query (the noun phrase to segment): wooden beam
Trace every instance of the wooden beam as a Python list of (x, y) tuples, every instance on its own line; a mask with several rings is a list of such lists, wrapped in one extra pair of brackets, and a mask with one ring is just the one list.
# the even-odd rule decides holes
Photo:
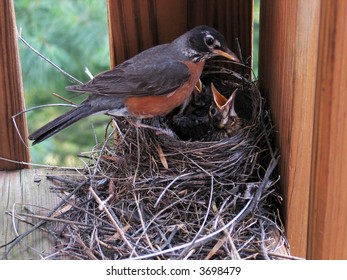
[(236, 50), (235, 38), (239, 38), (241, 48), (245, 59), (252, 56), (253, 5), (253, 0), (237, 1), (239, 0), (221, 0), (217, 1), (211, 0), (178, 0), (174, 1), (160, 0), (134, 0), (130, 1), (114, 0), (108, 0), (109, 39), (110, 43), (111, 63), (111, 68), (143, 50), (158, 44), (168, 43), (177, 37), (195, 26), (203, 24), (209, 25), (214, 27), (224, 34), (231, 49)]
[[(0, 150), (0, 157), (21, 162), (30, 162), (30, 156), (28, 148), (21, 140), (10, 117), (24, 110), (24, 99), (20, 63), (17, 40), (14, 8), (13, 1), (4, 0), (0, 0), (0, 137), (1, 141)], [(25, 115), (22, 115), (16, 119), (19, 132), (27, 145), (27, 127)], [(2, 160), (0, 160), (0, 170), (10, 170), (24, 168), (28, 166)]]
[(282, 192), (284, 199), (284, 217), (287, 237), (291, 246), (291, 254), (306, 257), (308, 227), (310, 184), (312, 145), (312, 138), (317, 66), (319, 21), (320, 1), (292, 0), (275, 1), (269, 0), (262, 0), (260, 14), (260, 34), (259, 71), (260, 83), (263, 90), (268, 93), (272, 115), (278, 132), (276, 136), (276, 142), (281, 154), (280, 172)]
[(317, 75), (313, 138), (312, 168), (311, 177), (311, 198), (309, 226), (308, 251), (307, 257), (311, 259), (347, 259), (347, 190), (346, 186), (347, 178), (347, 60), (346, 52), (347, 48), (347, 2), (343, 0), (332, 1), (326, 0), (321, 0), (321, 8), (319, 29)]
[[(31, 170), (0, 171), (0, 184), (1, 188), (0, 197), (0, 245), (6, 244), (15, 238), (19, 234), (24, 233), (33, 227), (33, 225), (39, 222), (40, 220), (23, 216), (19, 216), (24, 220), (17, 219), (19, 213), (39, 215), (43, 216), (61, 202), (61, 199), (54, 193), (50, 189), (51, 182), (46, 179), (46, 174), (55, 174), (59, 173), (47, 170), (29, 169)], [(47, 255), (55, 252), (55, 241), (53, 237), (45, 231), (45, 227), (38, 229), (23, 239), (20, 243), (15, 246), (7, 257), (9, 259), (19, 259), (23, 260), (32, 259), (40, 259), (42, 254)], [(4, 254), (8, 246), (0, 248), (0, 257)], [(10, 212), (14, 213), (16, 217), (9, 215)], [(62, 176), (65, 172), (60, 172)]]
[(307, 1), (303, 0), (287, 1), (276, 1), (262, 0), (261, 5), (260, 32), (260, 53), (259, 57), (261, 82), (262, 87), (268, 91), (272, 112), (278, 131), (276, 139), (282, 155), (280, 170), (282, 181), (282, 190), (284, 195), (285, 223), (292, 254), (313, 259), (347, 259), (347, 254), (347, 202), (347, 190), (345, 186), (347, 179), (347, 81), (346, 77), (347, 69), (346, 51), (347, 47), (347, 2), (342, 0), (334, 1), (325, 0)]

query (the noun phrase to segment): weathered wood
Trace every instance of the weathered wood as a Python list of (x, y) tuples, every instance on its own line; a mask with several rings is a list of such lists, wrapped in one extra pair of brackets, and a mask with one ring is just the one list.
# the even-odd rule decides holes
[[(18, 49), (13, 1), (4, 0), (0, 0), (0, 137), (1, 141), (0, 150), (0, 157), (23, 162), (30, 162), (30, 157), (29, 150), (21, 140), (10, 117), (24, 110), (24, 101), (20, 62)], [(25, 115), (16, 118), (18, 129), (23, 139), (27, 142), (27, 127)], [(1, 160), (0, 161), (0, 170), (10, 170), (22, 168), (26, 168), (29, 166)]]
[[(0, 171), (0, 184), (1, 188), (0, 197), (0, 245), (6, 244), (17, 236), (16, 231), (19, 235), (29, 229), (33, 226), (20, 221), (5, 213), (9, 211), (40, 215), (44, 215), (56, 206), (60, 200), (56, 194), (50, 192), (49, 187), (50, 183), (45, 178), (46, 174), (52, 171), (40, 170), (32, 170)], [(8, 255), (8, 259), (40, 259), (41, 253), (48, 254), (54, 251), (54, 243), (52, 238), (48, 233), (38, 229), (22, 240)], [(37, 223), (38, 219), (25, 218), (28, 222)], [(0, 256), (4, 253), (7, 247), (0, 248)], [(37, 183), (33, 182), (35, 178)]]
[(134, 0), (130, 1), (114, 0), (108, 0), (109, 35), (111, 59), (111, 66), (113, 67), (143, 50), (158, 44), (167, 43), (171, 41), (193, 27), (202, 24), (206, 24), (214, 27), (224, 34), (230, 47), (236, 51), (236, 47), (235, 38), (239, 39), (241, 48), (245, 59), (251, 56), (252, 52), (253, 8), (253, 0), (240, 1), (236, 0), (221, 0), (217, 1), (209, 0), (178, 0), (174, 1), (160, 0)]
[(311, 198), (309, 226), (308, 251), (307, 257), (311, 259), (347, 259), (347, 190), (346, 186), (347, 178), (347, 71), (347, 1), (341, 0), (333, 1), (321, 0), (321, 8), (318, 45), (319, 49), (317, 65), (316, 100), (315, 104), (311, 183)]

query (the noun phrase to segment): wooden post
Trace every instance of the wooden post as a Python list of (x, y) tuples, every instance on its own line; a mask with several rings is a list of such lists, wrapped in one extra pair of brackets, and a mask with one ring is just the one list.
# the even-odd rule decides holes
[(311, 198), (307, 257), (313, 259), (347, 259), (347, 189), (346, 185), (347, 179), (347, 53), (347, 2), (343, 0), (332, 1), (326, 0), (321, 0), (321, 8), (319, 30), (317, 71), (315, 107), (313, 135), (312, 169), (311, 176)]
[(285, 0), (281, 1), (261, 0), (260, 35), (259, 74), (262, 88), (267, 91), (273, 116), (278, 132), (275, 139), (281, 152), (280, 170), (282, 190), (284, 198), (284, 220), (292, 254), (312, 259), (331, 258), (347, 258), (347, 243), (345, 237), (347, 233), (346, 205), (347, 195), (345, 184), (347, 180), (347, 148), (345, 138), (347, 134), (347, 98), (346, 93), (347, 81), (346, 77), (347, 67), (345, 50), (347, 46), (347, 20), (345, 16), (347, 9), (347, 2), (340, 1), (317, 0), (313, 1), (299, 0)]
[(287, 237), (291, 246), (291, 253), (302, 257), (306, 256), (309, 199), (312, 146), (312, 137), (314, 105), (317, 50), (319, 6), (319, 1), (291, 0), (280, 1), (262, 0), (261, 4), (260, 19), (260, 33), (259, 74), (261, 86), (264, 92), (268, 92), (271, 110), (276, 127), (279, 132), (276, 136), (276, 141), (281, 153), (280, 171), (282, 191), (284, 198), (284, 215)]
[[(21, 162), (30, 162), (29, 150), (21, 140), (10, 117), (24, 110), (24, 101), (20, 62), (18, 49), (13, 1), (5, 0), (0, 0), (0, 137), (1, 141), (0, 150), (0, 157)], [(19, 132), (27, 144), (27, 127), (25, 114), (16, 119)], [(28, 166), (1, 160), (0, 161), (0, 170), (10, 170), (24, 168)]]
[(111, 66), (113, 67), (143, 50), (158, 44), (167, 43), (171, 41), (188, 30), (198, 25), (204, 24), (209, 25), (214, 27), (224, 34), (231, 49), (236, 51), (236, 46), (235, 39), (238, 38), (245, 59), (252, 56), (253, 5), (253, 0), (237, 1), (239, 0), (221, 0), (217, 1), (211, 0), (178, 0), (174, 1), (160, 0), (135, 0), (131, 1), (113, 0), (108, 0), (109, 38), (110, 42)]

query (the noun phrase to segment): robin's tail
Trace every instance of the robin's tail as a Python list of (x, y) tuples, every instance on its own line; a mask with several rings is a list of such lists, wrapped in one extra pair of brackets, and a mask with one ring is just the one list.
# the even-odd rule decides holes
[(29, 135), (29, 139), (35, 141), (31, 144), (34, 145), (41, 142), (55, 134), (71, 125), (81, 119), (90, 115), (94, 113), (89, 104), (83, 104), (62, 115), (55, 119)]

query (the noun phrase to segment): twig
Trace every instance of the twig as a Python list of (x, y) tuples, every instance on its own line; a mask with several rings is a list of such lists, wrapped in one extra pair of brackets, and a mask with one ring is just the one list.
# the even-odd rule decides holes
[[(117, 222), (115, 221), (108, 208), (105, 204), (99, 197), (95, 192), (92, 187), (89, 187), (89, 190), (99, 205), (105, 212), (113, 225), (115, 226), (116, 230), (129, 249), (132, 251), (134, 250), (133, 246), (130, 243), (125, 236), (124, 232), (123, 231), (119, 226)], [(137, 254), (135, 250), (134, 253), (137, 257)]]
[[(222, 246), (225, 241), (225, 239), (228, 240), (229, 243), (231, 247), (232, 251), (231, 251), (233, 259), (240, 260), (241, 258), (238, 252), (232, 239), (231, 238), (231, 234), (228, 229), (225, 229), (224, 232), (224, 236), (223, 240), (224, 240), (222, 244), (219, 245)], [(218, 212), (218, 217), (219, 215), (218, 210), (215, 204), (213, 205), (213, 209), (217, 214)], [(223, 226), (225, 226), (224, 220), (221, 217), (219, 223)], [(212, 252), (210, 256), (210, 253), (208, 257), (212, 257)], [(218, 242), (215, 246), (215, 247), (218, 246)]]
[[(304, 258), (288, 255), (278, 253), (274, 252), (267, 252), (268, 255), (272, 257), (276, 257), (285, 259), (290, 260), (304, 260)], [(244, 248), (243, 251), (251, 253), (260, 253), (257, 250), (248, 248)]]
[(52, 169), (67, 170), (77, 170), (80, 168), (74, 167), (66, 167), (50, 165), (40, 164), (31, 163), (20, 161), (18, 161), (2, 157), (0, 157), (0, 161), (1, 160), (13, 163), (17, 163), (23, 165), (31, 166), (35, 167), (39, 167)]
[[(34, 218), (45, 221), (55, 222), (59, 223), (72, 224), (78, 226), (89, 227), (93, 226), (92, 225), (76, 221), (73, 221), (65, 219), (54, 218), (47, 216), (36, 215), (27, 213), (17, 213), (18, 216), (20, 216)], [(14, 215), (14, 214), (9, 213), (9, 215), (15, 216)]]
[(56, 64), (49, 59), (47, 58), (33, 47), (23, 38), (21, 34), (21, 30), (20, 29), (19, 33), (17, 29), (17, 34), (20, 40), (31, 50), (41, 58), (47, 62), (52, 66), (57, 69), (57, 70), (71, 79), (76, 82), (80, 84), (82, 84), (83, 83), (65, 71)]
[(72, 105), (77, 106), (79, 105), (66, 98), (56, 93), (52, 93), (53, 97), (54, 95), (55, 97), (60, 99)]
[(20, 138), (21, 142), (25, 145), (25, 147), (29, 149), (30, 148), (27, 144), (27, 143), (23, 138), (18, 127), (16, 120), (16, 118), (25, 113), (30, 111), (46, 107), (58, 106), (69, 107), (76, 107), (76, 105), (60, 104), (48, 104), (50, 105), (46, 105), (36, 106), (32, 108), (27, 109), (16, 114), (11, 117), (16, 130), (17, 134)]
[(77, 242), (77, 243), (81, 245), (84, 253), (88, 255), (90, 259), (95, 260), (99, 259), (93, 254), (93, 253), (91, 249), (85, 245), (85, 244), (79, 235), (75, 237), (75, 238)]
[(264, 221), (260, 221), (260, 226), (261, 232), (260, 239), (261, 237), (260, 244), (261, 252), (265, 260), (270, 260), (269, 256), (265, 247), (265, 236), (266, 236), (264, 228)]
[(93, 177), (92, 177), (93, 179), (96, 175), (98, 168), (96, 167), (98, 167), (101, 160), (102, 154), (103, 152), (106, 148), (108, 142), (112, 137), (114, 133), (115, 130), (113, 130), (109, 135), (107, 139), (105, 141), (102, 147), (99, 155), (97, 160), (95, 164), (95, 168), (93, 173)]
[(90, 77), (88, 78), (93, 79), (94, 77), (90, 71), (86, 66), (85, 68), (85, 73)]

